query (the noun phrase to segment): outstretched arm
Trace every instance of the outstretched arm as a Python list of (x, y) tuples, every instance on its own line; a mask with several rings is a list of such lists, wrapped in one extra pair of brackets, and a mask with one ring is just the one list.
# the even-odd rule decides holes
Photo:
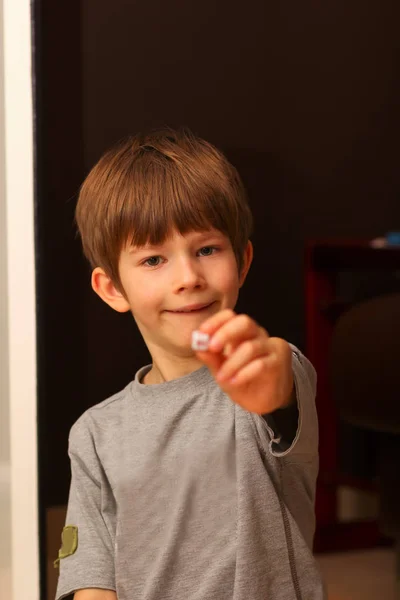
[(117, 596), (115, 592), (110, 590), (96, 589), (83, 589), (76, 592), (74, 596), (74, 600), (117, 600)]

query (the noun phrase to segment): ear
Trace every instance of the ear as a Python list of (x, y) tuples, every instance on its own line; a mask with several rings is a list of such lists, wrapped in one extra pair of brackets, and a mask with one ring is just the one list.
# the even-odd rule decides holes
[(243, 263), (240, 275), (239, 282), (240, 289), (244, 283), (251, 265), (253, 258), (253, 246), (251, 241), (249, 240), (245, 249), (243, 260)]
[(112, 281), (105, 271), (99, 267), (98, 267), (93, 270), (91, 280), (92, 288), (99, 296), (106, 303), (112, 308), (118, 312), (126, 312), (130, 310), (130, 305), (121, 292), (117, 289)]

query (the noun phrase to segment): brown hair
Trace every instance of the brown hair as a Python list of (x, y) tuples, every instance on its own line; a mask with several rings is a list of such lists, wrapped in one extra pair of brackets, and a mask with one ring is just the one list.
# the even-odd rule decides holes
[(122, 289), (118, 267), (120, 253), (125, 244), (139, 246), (149, 243), (153, 245), (162, 244), (174, 228), (182, 234), (192, 230), (201, 231), (212, 227), (227, 235), (231, 242), (240, 271), (245, 249), (252, 230), (252, 217), (244, 187), (236, 170), (218, 149), (186, 130), (175, 131), (164, 130), (144, 135), (138, 135), (125, 140), (107, 152), (91, 170), (81, 188), (76, 211), (76, 219), (83, 245), (84, 252), (93, 268), (100, 265), (111, 278), (116, 286)]

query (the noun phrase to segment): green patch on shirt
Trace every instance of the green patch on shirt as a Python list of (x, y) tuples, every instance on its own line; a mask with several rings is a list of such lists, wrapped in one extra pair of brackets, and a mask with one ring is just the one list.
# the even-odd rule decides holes
[(63, 528), (61, 539), (62, 539), (62, 544), (58, 554), (58, 558), (54, 563), (54, 567), (57, 568), (61, 559), (65, 558), (72, 555), (76, 552), (78, 545), (78, 527), (70, 525)]

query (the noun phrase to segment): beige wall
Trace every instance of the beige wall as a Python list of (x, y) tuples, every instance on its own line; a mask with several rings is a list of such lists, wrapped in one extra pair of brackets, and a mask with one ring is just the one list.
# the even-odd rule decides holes
[[(10, 493), (10, 459), (9, 436), (9, 397), (8, 374), (8, 342), (7, 319), (7, 297), (6, 222), (5, 193), (4, 131), (4, 96), (0, 93), (0, 598), (10, 597), (11, 584), (11, 562)], [(3, 43), (0, 43), (0, 90), (4, 90), (4, 62)], [(3, 23), (3, 0), (0, 0), (0, 23)]]
[(33, 133), (31, 59), (30, 0), (0, 0), (0, 310), (0, 598), (10, 600), (39, 600), (37, 486), (36, 371), (33, 205)]

